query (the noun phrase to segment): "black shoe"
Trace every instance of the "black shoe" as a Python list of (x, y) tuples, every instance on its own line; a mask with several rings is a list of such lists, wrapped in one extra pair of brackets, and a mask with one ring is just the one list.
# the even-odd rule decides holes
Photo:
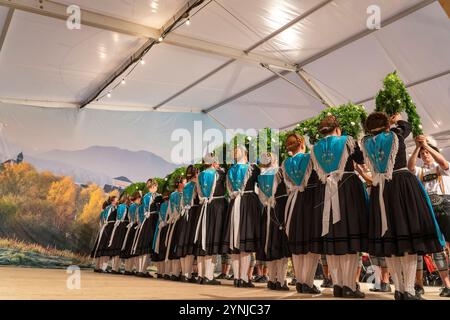
[(242, 288), (243, 286), (243, 282), (244, 284), (243, 280), (239, 279), (240, 280), (235, 280), (235, 284), (236, 282), (235, 287), (238, 288)]
[(201, 285), (204, 284), (204, 278), (200, 277), (198, 277), (196, 281), (196, 283)]
[(234, 275), (230, 275), (226, 277), (226, 280), (234, 280)]
[(186, 283), (189, 281), (187, 277), (183, 275), (179, 278), (180, 283), (181, 282)]
[(144, 276), (147, 278), (153, 278), (155, 277), (148, 272), (147, 272), (143, 274), (145, 275)]
[(303, 285), (301, 283), (297, 282), (295, 286), (296, 286), (296, 289), (298, 293), (303, 293), (302, 289), (303, 287)]
[(140, 272), (133, 274), (138, 277), (144, 277), (144, 274)]
[(168, 274), (164, 274), (163, 279), (166, 280), (171, 280), (171, 278)]
[(255, 286), (250, 279), (248, 282), (246, 282), (242, 280), (241, 279), (242, 283), (242, 287), (247, 288), (255, 288)]
[(121, 272), (113, 270), (110, 272), (110, 273), (114, 275), (121, 275)]
[(297, 279), (295, 278), (293, 278), (289, 284), (291, 286), (296, 286), (297, 283)]
[(157, 274), (157, 279), (162, 279), (163, 277), (163, 275), (159, 274)]
[(263, 277), (259, 275), (257, 275), (253, 277), (253, 281), (257, 283), (259, 282), (259, 280)]
[(192, 276), (196, 278), (197, 276), (198, 278), (198, 272), (194, 272), (193, 271)]
[(173, 281), (179, 281), (180, 280), (178, 276), (172, 275), (171, 277), (170, 275), (170, 280)]
[(322, 288), (331, 288), (333, 287), (332, 280), (328, 278), (324, 278), (323, 283), (321, 285)]
[(189, 281), (187, 282), (192, 283), (197, 283), (197, 279), (193, 276), (187, 280)]
[(275, 285), (275, 290), (280, 291), (289, 291), (289, 286), (288, 288), (286, 281), (282, 286), (280, 282), (276, 282)]
[(130, 276), (134, 275), (134, 273), (130, 271), (126, 271), (125, 270), (124, 275)]
[(266, 283), (268, 282), (268, 278), (266, 276), (262, 276), (257, 279), (259, 280), (255, 280), (255, 282), (260, 283)]
[(442, 289), (439, 296), (442, 297), (450, 297), (450, 288), (445, 287), (445, 288)]
[(96, 273), (100, 273), (101, 271), (101, 269), (94, 269), (95, 274)]
[(275, 283), (271, 281), (268, 281), (267, 284), (267, 288), (271, 290), (275, 290)]
[(403, 295), (403, 300), (425, 300), (419, 295), (420, 296), (413, 295), (409, 294), (411, 293), (405, 292)]
[(342, 297), (345, 298), (349, 298), (360, 299), (365, 298), (365, 294), (360, 291), (357, 289), (354, 291), (350, 288), (346, 286), (345, 285), (342, 289)]
[(369, 291), (374, 292), (381, 292), (381, 288), (372, 287), (374, 288), (369, 288)]
[(403, 293), (399, 291), (395, 291), (394, 295), (394, 299), (397, 300), (404, 300), (404, 293)]
[(210, 280), (208, 279), (204, 279), (204, 280), (203, 284), (208, 285), (221, 285), (221, 282), (215, 279)]
[(339, 286), (335, 285), (333, 287), (333, 296), (336, 297), (343, 297), (343, 288)]
[(380, 292), (386, 293), (391, 292), (392, 292), (392, 289), (389, 283), (384, 283), (382, 282), (380, 286)]
[(227, 275), (226, 277), (226, 274), (222, 273), (220, 274), (216, 277), (216, 279), (220, 279), (221, 280), (226, 279)]
[(421, 286), (416, 284), (414, 287), (415, 293), (416, 296), (420, 296), (424, 294), (425, 294), (424, 288)]
[(302, 284), (302, 293), (307, 294), (319, 294), (322, 292), (314, 285), (311, 287), (306, 284)]

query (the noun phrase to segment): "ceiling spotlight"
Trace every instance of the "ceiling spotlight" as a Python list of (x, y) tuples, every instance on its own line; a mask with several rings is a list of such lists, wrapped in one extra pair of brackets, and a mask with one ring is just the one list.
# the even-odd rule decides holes
[(159, 42), (163, 42), (164, 39), (161, 35), (158, 40)]
[(121, 82), (122, 85), (125, 85), (126, 83), (125, 79), (124, 78)]
[(141, 62), (139, 62), (143, 65), (145, 65), (145, 60), (141, 59)]
[(190, 19), (187, 19), (186, 24), (188, 27), (191, 23)]
[(108, 98), (111, 98), (112, 95), (110, 91), (107, 95)]

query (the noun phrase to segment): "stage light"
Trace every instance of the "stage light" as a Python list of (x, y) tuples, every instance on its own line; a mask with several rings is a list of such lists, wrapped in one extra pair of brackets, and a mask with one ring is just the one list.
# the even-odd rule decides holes
[(190, 26), (191, 22), (190, 19), (187, 19), (186, 24), (188, 26)]

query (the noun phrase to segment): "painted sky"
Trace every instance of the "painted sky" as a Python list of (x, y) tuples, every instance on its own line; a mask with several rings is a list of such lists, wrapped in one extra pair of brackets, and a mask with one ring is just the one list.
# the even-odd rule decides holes
[(177, 129), (185, 129), (193, 134), (195, 121), (201, 121), (203, 130), (218, 128), (218, 124), (205, 114), (197, 113), (147, 112), (131, 112), (109, 111), (85, 109), (81, 110), (48, 108), (2, 104), (0, 102), (0, 122), (7, 124), (3, 131), (3, 135), (12, 153), (18, 148), (30, 154), (37, 154), (53, 150), (79, 150), (94, 146), (112, 146), (133, 151), (149, 151), (171, 162), (171, 149), (178, 143), (170, 140), (172, 132)]

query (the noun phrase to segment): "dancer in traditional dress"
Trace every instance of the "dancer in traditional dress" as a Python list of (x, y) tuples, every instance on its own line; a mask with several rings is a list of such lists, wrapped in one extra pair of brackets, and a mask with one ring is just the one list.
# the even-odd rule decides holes
[(169, 199), (169, 204), (167, 212), (167, 218), (168, 228), (165, 245), (167, 249), (166, 254), (166, 262), (170, 263), (170, 280), (175, 281), (179, 281), (181, 274), (181, 264), (180, 259), (177, 255), (176, 250), (176, 246), (178, 242), (179, 232), (179, 224), (178, 224), (181, 214), (182, 209), (181, 205), (181, 201), (183, 194), (183, 189), (186, 182), (186, 178), (180, 177), (176, 180), (175, 185), (176, 191), (172, 192)]
[(110, 239), (111, 239), (113, 230), (116, 222), (117, 214), (117, 206), (118, 202), (117, 197), (113, 196), (107, 200), (108, 205), (104, 211), (103, 221), (102, 225), (92, 256), (95, 258), (101, 258), (100, 263), (100, 268), (101, 272), (107, 272), (108, 263), (112, 256), (112, 253), (109, 247)]
[(144, 195), (140, 209), (143, 213), (144, 218), (140, 225), (140, 226), (133, 249), (133, 254), (138, 255), (138, 276), (152, 278), (147, 269), (150, 263), (150, 258), (153, 251), (152, 246), (158, 218), (158, 211), (163, 199), (161, 195), (157, 193), (158, 185), (157, 181), (153, 179), (149, 179), (146, 184), (149, 191), (146, 195)]
[(136, 255), (132, 253), (134, 243), (139, 225), (138, 222), (138, 211), (142, 198), (141, 194), (139, 192), (135, 192), (132, 198), (132, 203), (129, 207), (128, 213), (129, 219), (129, 223), (127, 226), (127, 231), (125, 237), (124, 242), (121, 249), (120, 257), (125, 260), (125, 268), (124, 275), (134, 275), (133, 269), (137, 271), (138, 267), (137, 259)]
[(411, 125), (407, 122), (401, 120), (400, 113), (388, 118), (386, 114), (379, 112), (375, 112), (368, 117), (366, 123), (367, 130), (370, 134), (363, 139), (363, 149), (366, 160), (373, 174), (373, 186), (370, 197), (369, 253), (378, 256), (385, 256), (395, 285), (395, 300), (416, 300), (420, 298), (415, 295), (414, 285), (417, 263), (417, 255), (440, 252), (445, 245), (443, 238), (436, 221), (430, 201), (423, 187), (418, 180), (406, 167), (406, 151), (405, 140), (411, 132)]
[(103, 272), (102, 267), (105, 261), (105, 257), (102, 257), (96, 256), (96, 252), (98, 245), (99, 240), (103, 230), (103, 227), (106, 223), (106, 217), (107, 213), (105, 209), (109, 206), (108, 200), (103, 203), (99, 218), (99, 230), (97, 233), (96, 239), (94, 243), (93, 249), (92, 249), (90, 257), (94, 259), (94, 265), (95, 263), (94, 272)]
[(166, 250), (165, 241), (168, 228), (167, 223), (167, 212), (169, 201), (169, 195), (167, 192), (163, 197), (164, 202), (160, 206), (156, 230), (153, 241), (153, 247), (154, 253), (152, 256), (152, 261), (156, 263), (157, 269), (157, 278), (159, 279), (163, 278), (169, 281), (170, 277), (170, 270), (169, 266), (166, 266)]
[(267, 261), (269, 278), (267, 285), (269, 289), (274, 290), (289, 291), (286, 280), (286, 276), (290, 254), (287, 235), (285, 229), (285, 213), (287, 198), (288, 196), (282, 170), (278, 166), (278, 161), (275, 155), (271, 152), (261, 155), (261, 173), (258, 178), (259, 197), (263, 206), (262, 222), (261, 227), (261, 242), (259, 250), (257, 254), (257, 259), (261, 261)]
[(317, 267), (320, 259), (320, 255), (323, 251), (323, 244), (321, 234), (322, 226), (321, 222), (320, 201), (317, 195), (317, 186), (319, 183), (318, 177), (313, 168), (310, 155), (305, 153), (306, 149), (305, 141), (303, 137), (294, 133), (288, 136), (286, 140), (286, 148), (292, 156), (284, 161), (283, 166), (284, 179), (288, 188), (289, 192), (286, 208), (286, 233), (288, 237), (295, 275), (297, 292), (305, 294), (317, 294), (321, 292), (314, 284), (314, 279)]
[(227, 174), (227, 188), (231, 199), (224, 227), (224, 232), (223, 253), (227, 253), (231, 254), (232, 265), (235, 278), (234, 283), (235, 287), (242, 287), (253, 288), (254, 286), (248, 276), (248, 271), (250, 264), (251, 254), (257, 252), (261, 239), (260, 231), (261, 217), (261, 207), (258, 196), (255, 192), (255, 186), (260, 170), (255, 164), (249, 164), (248, 159), (248, 152), (244, 146), (237, 146), (234, 150), (234, 158), (236, 162), (229, 170)]
[(227, 201), (225, 197), (226, 188), (225, 187), (226, 174), (219, 166), (218, 159), (212, 154), (208, 154), (204, 159), (205, 169), (198, 175), (197, 192), (200, 202), (199, 218), (196, 225), (194, 241), (195, 243), (195, 253), (197, 257), (198, 278), (196, 283), (211, 285), (219, 285), (221, 282), (214, 279), (214, 268), (213, 257), (221, 253), (221, 247), (223, 236), (222, 230), (227, 209)]
[(127, 195), (121, 197), (120, 203), (117, 209), (117, 219), (113, 229), (111, 238), (109, 244), (109, 248), (110, 252), (113, 257), (112, 262), (112, 267), (111, 274), (120, 274), (120, 264), (121, 260), (120, 257), (121, 249), (123, 245), (127, 231), (127, 227), (129, 223), (128, 207), (131, 201), (129, 196), (125, 196)]
[(341, 130), (337, 119), (333, 116), (329, 116), (320, 121), (319, 132), (326, 137), (317, 142), (312, 148), (311, 157), (316, 171), (321, 182), (317, 188), (317, 195), (322, 199), (316, 203), (321, 207), (322, 218), (323, 253), (327, 254), (327, 260), (333, 283), (333, 293), (335, 297), (354, 298), (364, 298), (364, 294), (358, 290), (355, 280), (358, 264), (358, 252), (366, 252), (367, 248), (368, 217), (366, 199), (366, 191), (363, 184), (354, 171), (354, 163), (363, 164), (364, 159), (359, 147), (351, 136), (341, 136)]
[(191, 165), (186, 168), (186, 176), (187, 182), (184, 187), (181, 202), (181, 216), (179, 222), (179, 234), (178, 243), (176, 249), (176, 255), (180, 258), (182, 274), (180, 278), (180, 282), (188, 282), (195, 283), (196, 279), (192, 276), (194, 260), (194, 248), (195, 233), (200, 211), (199, 200), (197, 189), (198, 169)]

